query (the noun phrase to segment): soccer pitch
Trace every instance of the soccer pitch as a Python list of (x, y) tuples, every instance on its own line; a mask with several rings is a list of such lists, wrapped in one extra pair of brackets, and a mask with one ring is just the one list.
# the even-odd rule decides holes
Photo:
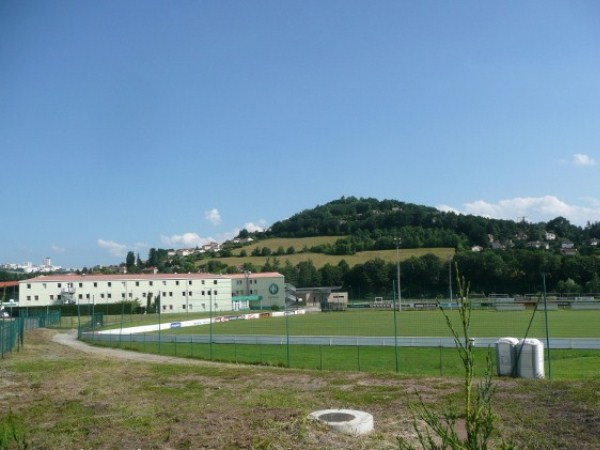
[[(359, 311), (329, 312), (266, 318), (251, 320), (234, 320), (221, 323), (215, 323), (211, 326), (202, 326), (167, 330), (167, 334), (193, 334), (204, 335), (208, 333), (230, 335), (249, 335), (256, 334), (279, 335), (340, 336), (358, 336), (449, 337), (450, 333), (445, 317), (439, 310), (424, 311), (378, 311), (360, 310)], [(542, 310), (510, 311), (472, 310), (470, 332), (473, 337), (501, 337), (510, 336), (519, 338), (524, 336), (541, 338), (546, 336), (546, 328), (551, 338), (600, 338), (600, 311), (581, 311), (563, 310), (547, 311), (547, 329), (546, 326), (546, 313)], [(459, 329), (458, 311), (447, 311), (448, 316), (454, 324), (455, 328)]]

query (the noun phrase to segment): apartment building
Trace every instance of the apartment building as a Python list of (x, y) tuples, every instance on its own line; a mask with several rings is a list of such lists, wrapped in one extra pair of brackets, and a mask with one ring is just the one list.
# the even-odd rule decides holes
[(263, 273), (248, 275), (223, 275), (196, 273), (189, 274), (129, 274), (107, 275), (81, 275), (69, 274), (40, 276), (19, 282), (19, 307), (44, 306), (66, 304), (99, 304), (138, 300), (142, 306), (146, 305), (148, 298), (153, 301), (160, 295), (161, 311), (165, 313), (176, 312), (228, 311), (250, 308), (249, 299), (255, 297), (238, 298), (246, 293), (233, 294), (233, 286), (236, 285), (236, 292), (240, 292), (238, 281), (243, 279), (243, 286), (251, 286), (249, 296), (257, 296), (263, 307), (275, 305), (284, 306), (284, 276), (278, 273)]

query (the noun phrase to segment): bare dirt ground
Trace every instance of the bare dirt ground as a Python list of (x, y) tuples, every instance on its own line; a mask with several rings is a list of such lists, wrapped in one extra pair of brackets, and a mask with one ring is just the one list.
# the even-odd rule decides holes
[[(461, 379), (410, 379), (393, 374), (377, 374), (306, 371), (213, 363), (90, 346), (76, 340), (74, 334), (45, 330), (36, 330), (27, 334), (24, 348), (0, 361), (0, 425), (9, 423), (16, 437), (9, 448), (66, 449), (397, 449), (397, 438), (414, 436), (410, 406), (417, 392), (428, 402), (443, 409), (458, 404)], [(564, 383), (517, 380), (498, 380), (495, 401), (499, 429), (504, 440), (517, 444), (518, 448), (541, 449), (600, 449), (600, 382)], [(375, 430), (367, 436), (353, 437), (337, 433), (306, 419), (311, 411), (328, 408), (352, 408), (370, 412), (374, 416)]]

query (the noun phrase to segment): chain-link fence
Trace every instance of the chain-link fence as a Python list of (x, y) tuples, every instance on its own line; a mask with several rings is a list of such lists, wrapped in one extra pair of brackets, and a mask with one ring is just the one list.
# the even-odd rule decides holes
[(4, 357), (5, 355), (21, 348), (24, 344), (25, 331), (57, 325), (60, 321), (61, 314), (59, 310), (49, 311), (32, 311), (22, 310), (19, 317), (2, 317), (0, 320), (0, 357)]
[[(111, 318), (112, 325), (103, 329), (106, 317), (81, 317), (80, 335), (87, 341), (146, 352), (221, 361), (326, 370), (391, 371), (409, 375), (452, 375), (461, 373), (462, 368), (449, 323), (457, 330), (461, 327), (456, 301), (404, 300), (399, 307), (393, 299), (378, 298), (372, 301), (356, 302), (333, 311), (319, 311), (293, 308), (282, 311), (253, 311), (228, 314), (191, 316), (163, 314), (147, 315), (133, 323), (127, 317)], [(485, 353), (494, 350), (499, 338), (537, 339), (544, 348), (544, 368), (547, 377), (559, 378), (584, 377), (600, 371), (600, 301), (592, 299), (574, 301), (569, 305), (549, 302), (541, 298), (530, 298), (517, 302), (512, 299), (484, 298), (472, 300), (470, 331), (480, 373), (485, 370)], [(586, 358), (591, 367), (580, 366)]]

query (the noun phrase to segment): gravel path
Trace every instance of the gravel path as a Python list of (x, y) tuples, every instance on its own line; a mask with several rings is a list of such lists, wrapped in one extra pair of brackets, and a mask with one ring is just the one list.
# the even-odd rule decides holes
[(74, 329), (69, 331), (56, 333), (51, 340), (57, 343), (85, 353), (89, 355), (95, 355), (101, 357), (116, 359), (123, 359), (133, 361), (168, 364), (193, 365), (224, 365), (224, 363), (218, 363), (201, 360), (138, 352), (112, 348), (91, 345), (77, 339), (77, 333)]

